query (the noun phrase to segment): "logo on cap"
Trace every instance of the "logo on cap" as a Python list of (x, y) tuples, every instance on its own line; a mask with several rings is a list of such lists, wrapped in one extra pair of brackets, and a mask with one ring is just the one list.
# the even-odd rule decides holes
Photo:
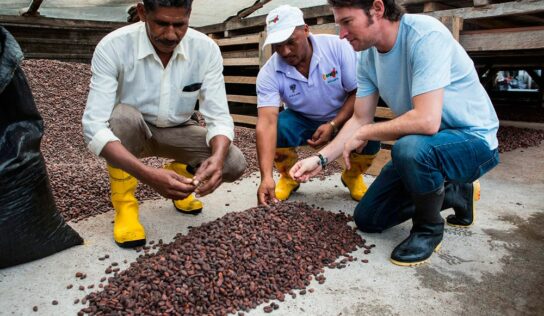
[(279, 21), (279, 17), (277, 14), (276, 17), (273, 19), (268, 21), (269, 25), (270, 23), (274, 23), (274, 24), (278, 22)]

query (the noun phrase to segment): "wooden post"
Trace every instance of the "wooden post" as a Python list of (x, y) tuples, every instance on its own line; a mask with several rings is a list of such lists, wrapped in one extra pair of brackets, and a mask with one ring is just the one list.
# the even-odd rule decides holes
[(21, 15), (26, 16), (38, 16), (40, 15), (38, 11), (38, 10), (41, 5), (43, 1), (44, 0), (32, 0), (31, 4), (29, 6), (28, 10)]
[(265, 64), (272, 55), (272, 45), (267, 45), (263, 50), (264, 43), (266, 39), (266, 31), (262, 31), (264, 32), (259, 33), (260, 38), (259, 43), (259, 60), (260, 68)]
[(463, 26), (463, 19), (462, 17), (454, 16), (444, 16), (439, 18), (442, 23), (449, 29), (453, 36), (458, 42), (460, 38), (460, 31), (462, 30)]

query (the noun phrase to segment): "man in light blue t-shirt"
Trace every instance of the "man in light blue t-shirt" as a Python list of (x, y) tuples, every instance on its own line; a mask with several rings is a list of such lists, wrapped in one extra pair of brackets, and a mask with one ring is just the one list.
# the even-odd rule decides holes
[[(287, 5), (282, 5), (270, 12), (267, 17), (267, 37), (264, 45), (272, 45), (274, 53), (259, 72), (256, 85), (258, 98), (257, 149), (261, 174), (261, 183), (257, 192), (259, 204), (266, 204), (271, 201), (288, 199), (292, 192), (298, 189), (299, 183), (290, 177), (288, 172), (298, 159), (296, 146), (307, 145), (319, 148), (332, 139), (338, 130), (352, 115), (357, 85), (356, 74), (356, 55), (349, 43), (334, 35), (312, 35), (303, 19), (303, 14), (300, 9)], [(380, 148), (380, 142), (371, 142), (362, 153), (353, 153), (350, 157), (351, 169), (343, 172), (341, 176), (342, 183), (347, 186), (353, 199), (359, 201), (367, 189), (363, 181), (363, 174), (369, 167)], [(273, 161), (281, 175), (276, 185), (272, 176)], [(279, 108), (283, 102), (287, 109), (280, 113)]]
[[(336, 20), (340, 27), (340, 37), (347, 39), (355, 50), (361, 52), (357, 69), (358, 91), (353, 115), (333, 142), (319, 152), (331, 161), (342, 154), (345, 158), (354, 150), (359, 150), (372, 140), (397, 140), (392, 150), (392, 159), (383, 169), (354, 211), (354, 218), (360, 230), (367, 232), (380, 232), (412, 218), (413, 226), (409, 236), (392, 251), (391, 262), (400, 265), (415, 265), (426, 261), (440, 246), (443, 237), (444, 221), (440, 214), (441, 210), (454, 207), (455, 214), (447, 217), (447, 224), (464, 227), (470, 226), (474, 219), (474, 201), (479, 198), (479, 183), (477, 179), (498, 164), (497, 138), (498, 120), (488, 95), (480, 83), (472, 61), (445, 26), (432, 17), (407, 14), (392, 0), (329, 0)], [(320, 170), (317, 158), (311, 157), (298, 163), (291, 169), (291, 174), (297, 181), (304, 181)], [(397, 117), (389, 121), (372, 124), (372, 119), (380, 96)]]

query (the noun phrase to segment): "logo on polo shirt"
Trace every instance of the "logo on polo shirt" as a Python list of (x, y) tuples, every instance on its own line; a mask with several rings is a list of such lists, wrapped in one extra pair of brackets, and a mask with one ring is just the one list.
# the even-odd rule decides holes
[(294, 98), (302, 94), (300, 93), (302, 92), (297, 91), (297, 85), (294, 83), (289, 85), (289, 89), (291, 90), (291, 94), (288, 94), (287, 97), (290, 98)]
[(338, 79), (337, 76), (338, 73), (336, 69), (334, 67), (331, 72), (327, 74), (323, 74), (322, 77), (324, 81), (329, 81), (326, 83), (330, 83), (336, 81)]
[(268, 21), (268, 24), (274, 23), (275, 24), (279, 21), (279, 17), (277, 14), (276, 17), (273, 19)]

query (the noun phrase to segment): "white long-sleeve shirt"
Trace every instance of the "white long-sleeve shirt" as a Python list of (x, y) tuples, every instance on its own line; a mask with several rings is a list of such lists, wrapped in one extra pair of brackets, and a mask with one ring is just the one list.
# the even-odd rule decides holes
[[(108, 121), (116, 104), (127, 104), (133, 106), (142, 113), (146, 122), (158, 127), (170, 127), (179, 125), (189, 120), (194, 111), (197, 98), (199, 102), (199, 110), (206, 121), (207, 133), (207, 144), (215, 135), (223, 135), (232, 140), (234, 136), (234, 124), (229, 112), (224, 83), (222, 59), (219, 48), (212, 40), (202, 33), (189, 29), (181, 42), (175, 49), (167, 66), (163, 66), (146, 33), (145, 24), (140, 22), (119, 29), (109, 34), (100, 41), (95, 50), (92, 61), (92, 75), (89, 94), (82, 122), (85, 141), (90, 151), (98, 155), (108, 142), (119, 140), (110, 129)], [(184, 87), (201, 83), (201, 88), (196, 91), (183, 91)]]

